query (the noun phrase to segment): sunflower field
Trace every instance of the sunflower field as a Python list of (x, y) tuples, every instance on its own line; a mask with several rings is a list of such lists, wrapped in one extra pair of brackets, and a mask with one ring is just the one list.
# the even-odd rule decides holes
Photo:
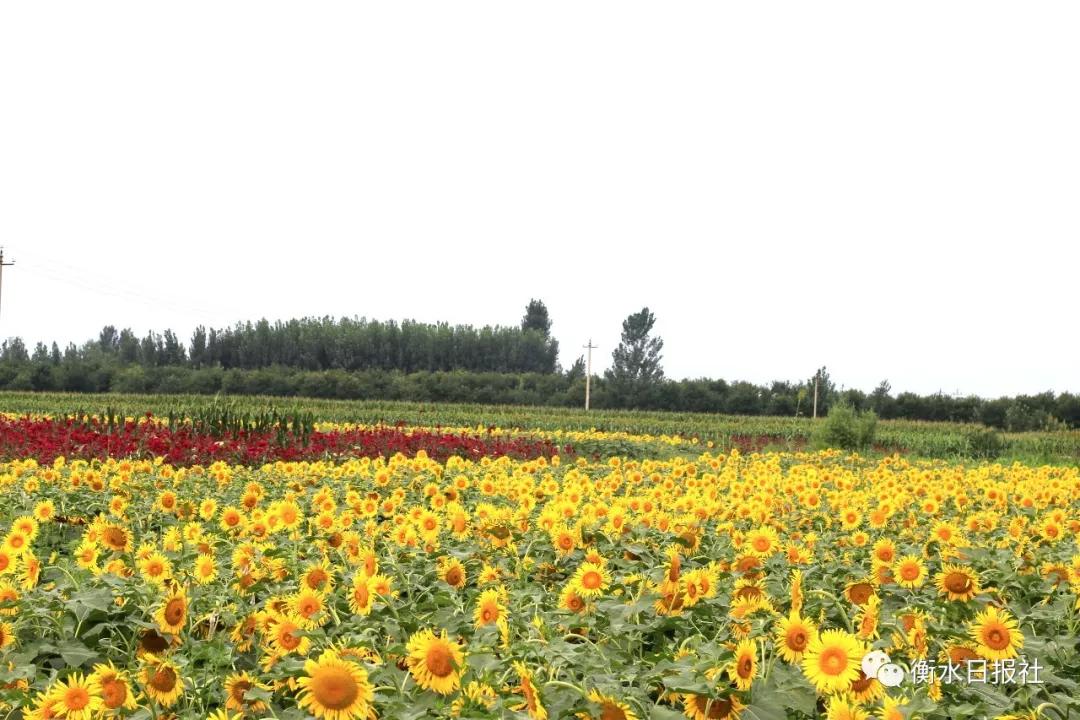
[(0, 718), (256, 719), (497, 718), (621, 720), (835, 718), (1080, 718), (1080, 471), (1075, 467), (978, 464), (819, 452), (745, 454), (691, 445), (685, 455), (652, 460), (569, 455), (436, 457), (426, 452), (255, 463), (173, 463), (162, 457), (17, 458), (0, 464)]

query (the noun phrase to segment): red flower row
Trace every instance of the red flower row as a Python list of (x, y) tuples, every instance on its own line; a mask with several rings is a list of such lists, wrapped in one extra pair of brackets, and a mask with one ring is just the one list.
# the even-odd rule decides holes
[(205, 465), (220, 460), (235, 464), (256, 465), (278, 461), (309, 461), (356, 457), (386, 457), (399, 453), (412, 457), (422, 450), (431, 458), (442, 461), (453, 455), (473, 459), (504, 456), (522, 459), (573, 453), (571, 446), (560, 447), (551, 442), (527, 437), (502, 438), (489, 435), (452, 434), (393, 427), (342, 430), (327, 432), (312, 431), (301, 437), (288, 432), (237, 431), (221, 437), (199, 432), (185, 425), (173, 429), (158, 423), (143, 421), (110, 426), (97, 420), (77, 421), (69, 418), (49, 419), (22, 417), (15, 419), (0, 416), (0, 460), (35, 458), (44, 465), (63, 455), (67, 459), (146, 458), (162, 457), (173, 466)]

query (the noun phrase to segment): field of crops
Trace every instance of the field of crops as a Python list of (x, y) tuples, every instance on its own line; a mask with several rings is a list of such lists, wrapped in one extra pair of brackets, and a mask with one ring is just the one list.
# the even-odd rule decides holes
[[(261, 409), (257, 402), (215, 410), (125, 406), (97, 416), (67, 416), (54, 397), (50, 413), (0, 417), (0, 718), (412, 719), (434, 717), (605, 720), (691, 719), (1080, 717), (1080, 469), (1070, 464), (1035, 466), (817, 452), (744, 452), (702, 432), (672, 433), (676, 425), (634, 426), (632, 414), (614, 414), (603, 432), (545, 418), (501, 428), (475, 421), (480, 410), (389, 407), (382, 412), (416, 412), (420, 426), (388, 425), (394, 415), (345, 418), (313, 408)], [(630, 457), (593, 450), (628, 449)]]
[[(160, 417), (192, 418), (212, 414), (217, 418), (224, 407), (236, 415), (260, 416), (274, 410), (286, 415), (306, 415), (325, 422), (468, 428), (500, 428), (504, 430), (550, 433), (556, 441), (568, 434), (598, 432), (576, 437), (582, 455), (637, 454), (640, 458), (670, 455), (670, 443), (647, 443), (640, 436), (695, 438), (718, 449), (801, 451), (807, 449), (819, 421), (806, 418), (760, 417), (637, 411), (590, 411), (545, 407), (433, 404), (384, 401), (351, 401), (283, 398), (140, 395), (106, 395), (0, 392), (0, 412), (46, 414), (88, 413), (101, 415), (107, 410), (134, 417), (150, 411)], [(972, 442), (987, 430), (979, 425), (892, 420), (879, 422), (875, 444), (879, 453), (888, 454), (894, 451), (923, 458), (968, 459), (981, 457)], [(1080, 463), (1080, 431), (1004, 433), (1001, 459), (1035, 463)]]

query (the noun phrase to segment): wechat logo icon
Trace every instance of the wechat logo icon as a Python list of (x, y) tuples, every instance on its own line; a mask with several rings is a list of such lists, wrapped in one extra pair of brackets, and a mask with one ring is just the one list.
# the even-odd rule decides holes
[(875, 678), (883, 685), (887, 687), (895, 687), (900, 685), (904, 678), (904, 671), (899, 665), (892, 663), (890, 657), (884, 652), (880, 650), (874, 650), (865, 655), (861, 664), (862, 670), (867, 678)]

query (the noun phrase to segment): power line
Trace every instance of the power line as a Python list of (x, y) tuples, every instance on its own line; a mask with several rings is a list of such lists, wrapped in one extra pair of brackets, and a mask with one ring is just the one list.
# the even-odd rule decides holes
[[(122, 275), (110, 274), (107, 266), (96, 266), (90, 278), (85, 267), (76, 267), (57, 257), (34, 248), (30, 253), (31, 257), (29, 266), (24, 252), (24, 267), (33, 269), (58, 281), (77, 286), (95, 293), (136, 300), (144, 305), (148, 300), (160, 306), (187, 311), (192, 311), (205, 319), (209, 318), (212, 312), (225, 310), (235, 315), (238, 319), (249, 311), (216, 302), (212, 305), (204, 305), (184, 299), (179, 305), (175, 298), (167, 298), (155, 293), (154, 287), (139, 282), (126, 273)], [(88, 279), (94, 285), (87, 285)], [(107, 291), (102, 285), (108, 286)]]
[(588, 411), (590, 406), (591, 372), (591, 358), (592, 350), (598, 347), (593, 345), (590, 338), (587, 345), (582, 347), (587, 348), (586, 386), (585, 401), (585, 410)]
[[(147, 304), (188, 314), (212, 325), (220, 321), (214, 319), (213, 311), (211, 307), (151, 295), (107, 285), (105, 287), (88, 283), (85, 279), (72, 277), (40, 267), (32, 267), (24, 264), (24, 269), (51, 282), (67, 285), (96, 295), (112, 297), (120, 300), (137, 302), (143, 305)], [(216, 310), (227, 310), (238, 316), (244, 314), (235, 308), (220, 306)]]
[(9, 262), (5, 262), (3, 258), (3, 248), (4, 247), (0, 246), (0, 297), (2, 297), (2, 275), (3, 267), (8, 266), (12, 266), (16, 263), (13, 260)]

